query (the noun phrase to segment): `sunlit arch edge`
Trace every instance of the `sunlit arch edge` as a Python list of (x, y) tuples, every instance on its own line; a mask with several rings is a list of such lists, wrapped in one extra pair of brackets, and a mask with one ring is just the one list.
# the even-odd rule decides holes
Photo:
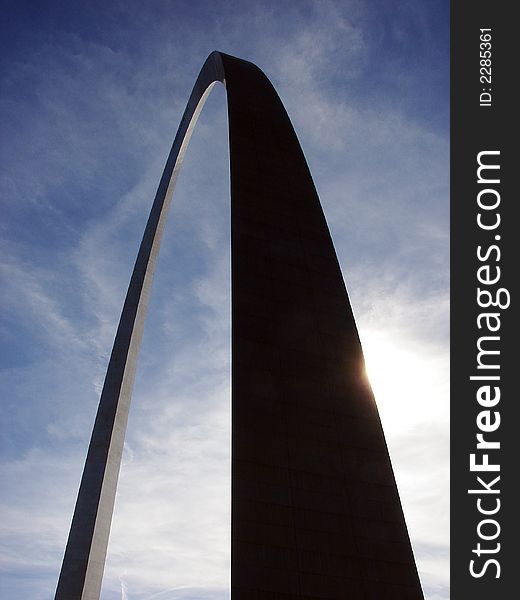
[(56, 600), (98, 600), (100, 592), (114, 503), (137, 361), (154, 273), (165, 224), (176, 180), (195, 125), (206, 100), (216, 82), (226, 83), (222, 54), (213, 51), (206, 60), (197, 79), (182, 118), (163, 172), (142, 239), (128, 289), (112, 350), (89, 447), (55, 597)]

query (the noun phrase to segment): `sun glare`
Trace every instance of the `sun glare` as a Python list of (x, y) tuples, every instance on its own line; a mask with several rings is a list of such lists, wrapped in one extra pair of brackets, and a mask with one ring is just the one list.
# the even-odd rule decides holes
[(427, 356), (414, 348), (413, 344), (404, 340), (396, 340), (387, 332), (368, 330), (361, 336), (366, 365), (367, 374), (371, 384), (385, 430), (390, 436), (411, 426), (415, 422), (425, 418), (427, 404), (435, 394), (436, 380), (433, 366)]

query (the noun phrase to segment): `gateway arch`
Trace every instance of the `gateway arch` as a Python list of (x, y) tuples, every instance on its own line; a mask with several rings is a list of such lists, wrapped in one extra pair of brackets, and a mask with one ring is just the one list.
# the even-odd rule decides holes
[(356, 600), (423, 600), (420, 584), (385, 440), (371, 388), (365, 375), (362, 351), (345, 285), (319, 199), (299, 142), (279, 97), (268, 79), (255, 64), (215, 51), (207, 59), (197, 79), (170, 152), (144, 232), (119, 323), (92, 434), (58, 584), (54, 600), (95, 600), (99, 597), (134, 376), (152, 278), (171, 195), (195, 122), (214, 83), (221, 82), (226, 86), (228, 103), (231, 185), (232, 378), (232, 420), (231, 595), (233, 600), (351, 599)]

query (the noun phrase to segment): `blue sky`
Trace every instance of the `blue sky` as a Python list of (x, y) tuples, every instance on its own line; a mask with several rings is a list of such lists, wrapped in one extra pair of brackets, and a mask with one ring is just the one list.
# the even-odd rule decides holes
[[(1, 451), (1, 599), (33, 600), (53, 597), (84, 458), (117, 321), (144, 225), (169, 148), (197, 73), (207, 55), (216, 49), (253, 61), (264, 70), (280, 94), (303, 146), (329, 223), (357, 319), (427, 600), (448, 599), (448, 475), (449, 5), (446, 1), (309, 0), (184, 2), (179, 0), (69, 1), (5, 2), (1, 28), (0, 205), (2, 446)], [(137, 374), (102, 595), (105, 600), (220, 600), (229, 596), (229, 177), (225, 91), (220, 85), (211, 94), (194, 133), (176, 189), (154, 283)]]

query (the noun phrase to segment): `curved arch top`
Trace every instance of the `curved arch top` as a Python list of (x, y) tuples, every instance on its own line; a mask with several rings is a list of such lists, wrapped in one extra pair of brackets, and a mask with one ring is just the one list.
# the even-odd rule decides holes
[(99, 597), (136, 364), (153, 274), (173, 188), (196, 120), (213, 85), (218, 81), (226, 85), (228, 104), (231, 182), (232, 292), (232, 507), (231, 592), (234, 599), (253, 597), (268, 600), (284, 593), (287, 600), (306, 597), (418, 600), (423, 597), (379, 417), (364, 370), (362, 350), (338, 261), (308, 166), (287, 113), (269, 80), (255, 64), (215, 51), (206, 60), (194, 86), (172, 146), (144, 232), (119, 323), (92, 434), (57, 589), (55, 600), (98, 600)]

